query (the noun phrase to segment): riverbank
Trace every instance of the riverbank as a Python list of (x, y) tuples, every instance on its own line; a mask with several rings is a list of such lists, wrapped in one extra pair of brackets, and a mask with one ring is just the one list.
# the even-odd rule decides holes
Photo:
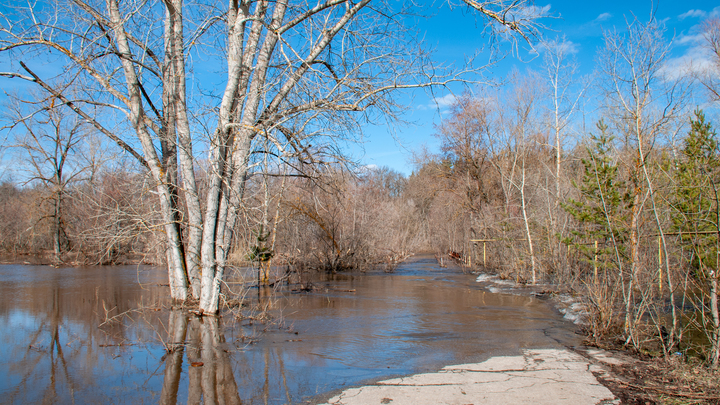
[[(585, 357), (595, 367), (593, 373), (601, 383), (607, 387), (622, 404), (720, 404), (720, 387), (717, 383), (720, 379), (720, 371), (709, 368), (692, 359), (686, 359), (678, 354), (665, 358), (654, 358), (613, 346), (614, 350), (583, 346), (569, 349)], [(504, 280), (496, 275), (480, 273), (475, 278), (488, 292), (525, 296), (533, 296), (539, 299), (548, 301), (566, 320), (575, 324), (581, 329), (587, 322), (589, 313), (581, 296), (559, 289), (557, 285), (546, 284), (528, 285), (518, 284), (511, 280)], [(589, 340), (584, 344), (590, 344)]]
[(127, 254), (116, 258), (110, 263), (100, 263), (94, 262), (82, 254), (77, 252), (64, 252), (59, 262), (51, 250), (34, 253), (0, 253), (0, 264), (7, 265), (38, 265), (74, 267), (92, 265), (157, 265), (147, 255), (141, 254)]

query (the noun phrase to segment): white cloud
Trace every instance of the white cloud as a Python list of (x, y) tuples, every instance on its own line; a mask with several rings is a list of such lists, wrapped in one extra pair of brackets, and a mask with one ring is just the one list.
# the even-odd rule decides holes
[(679, 19), (682, 20), (686, 18), (701, 18), (706, 16), (707, 14), (705, 11), (697, 9), (692, 9), (678, 16)]
[(702, 34), (686, 35), (684, 34), (679, 36), (673, 41), (676, 43), (680, 45), (693, 45), (702, 43), (704, 41), (704, 37)]
[(433, 110), (440, 111), (441, 114), (449, 108), (455, 101), (457, 97), (453, 94), (448, 94), (446, 95), (432, 98), (427, 104), (421, 104), (416, 107), (419, 110)]
[(442, 96), (433, 98), (431, 102), (425, 105), (420, 105), (417, 109), (424, 110), (431, 110), (435, 109), (442, 110), (447, 108), (455, 102), (456, 98), (455, 94), (449, 94)]
[(457, 97), (453, 94), (449, 94), (438, 98), (434, 98), (434, 103), (440, 107), (447, 107), (451, 105), (455, 102), (456, 98)]
[(611, 18), (613, 14), (609, 13), (605, 12), (606, 13), (602, 13), (593, 21), (598, 22), (600, 22), (605, 21)]
[(565, 55), (570, 55), (575, 54), (579, 52), (579, 44), (572, 42), (573, 41), (563, 39), (561, 40), (556, 40), (545, 42), (535, 48), (540, 53), (547, 49), (554, 49), (561, 53)]
[[(673, 45), (678, 45), (685, 48), (683, 55), (668, 60), (660, 71), (661, 75), (667, 79), (675, 79), (679, 78), (683, 75), (705, 75), (713, 71), (714, 67), (712, 56), (705, 43), (706, 41), (700, 25), (694, 25), (689, 29), (687, 34), (681, 34), (673, 40)], [(704, 17), (709, 14), (699, 10), (692, 10), (680, 15), (679, 18), (696, 17)], [(713, 17), (713, 13), (720, 15), (720, 7), (716, 7), (709, 15)]]
[(710, 18), (711, 17), (720, 17), (720, 6), (716, 7), (709, 13)]
[(693, 74), (703, 74), (712, 70), (714, 65), (707, 51), (701, 47), (698, 46), (689, 48), (685, 54), (679, 57), (669, 59), (660, 70), (660, 75), (668, 80), (675, 80)]

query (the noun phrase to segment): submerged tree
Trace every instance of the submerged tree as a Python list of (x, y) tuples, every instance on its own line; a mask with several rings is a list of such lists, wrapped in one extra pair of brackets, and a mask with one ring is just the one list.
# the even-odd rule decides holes
[[(136, 158), (152, 174), (161, 209), (164, 232), (167, 239), (167, 257), (171, 294), (174, 299), (198, 298), (201, 311), (218, 312), (221, 285), (248, 173), (254, 139), (266, 138), (279, 148), (279, 159), (321, 164), (322, 160), (313, 157), (308, 142), (320, 135), (356, 132), (363, 121), (393, 116), (400, 108), (392, 96), (397, 89), (448, 84), (470, 71), (442, 72), (436, 69), (401, 21), (409, 5), (341, 0), (318, 2), (230, 1), (224, 8), (213, 2), (184, 4), (182, 0), (153, 3), (130, 1), (59, 0), (4, 8), (0, 17), (0, 52), (15, 70), (0, 75), (33, 82)], [(536, 15), (525, 1), (492, 2), (490, 10), (502, 16), (504, 10), (522, 11), (523, 21), (531, 21)], [(204, 103), (215, 116), (215, 128), (203, 133), (193, 120)], [(196, 153), (207, 153), (207, 181), (202, 205)], [(522, 30), (516, 19), (503, 18), (496, 22), (517, 32)], [(71, 84), (83, 89), (80, 95), (65, 92)], [(219, 65), (224, 73), (221, 83), (214, 83)], [(51, 66), (52, 72), (40, 71), (39, 66)], [(192, 73), (196, 80), (189, 82), (187, 75)], [(116, 131), (119, 122), (126, 128)]]

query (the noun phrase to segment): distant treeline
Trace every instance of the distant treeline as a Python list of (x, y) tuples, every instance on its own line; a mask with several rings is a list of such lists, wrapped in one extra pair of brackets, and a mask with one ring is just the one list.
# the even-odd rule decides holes
[[(715, 131), (700, 111), (691, 116), (686, 133), (673, 144), (654, 145), (640, 165), (637, 152), (602, 121), (573, 149), (565, 152), (559, 195), (555, 193), (554, 149), (541, 140), (537, 132), (522, 139), (495, 138), (502, 133), (468, 129), (471, 123), (463, 121), (469, 109), (489, 120), (493, 113), (486, 102), (469, 96), (460, 98), (437, 132), (443, 152), (416, 155), (416, 170), (408, 177), (387, 168), (367, 169), (354, 174), (339, 167), (317, 171), (311, 177), (285, 176), (275, 172), (258, 171), (248, 178), (243, 207), (230, 257), (234, 265), (246, 265), (264, 251), (273, 264), (332, 271), (389, 267), (418, 251), (456, 252), (471, 270), (492, 272), (521, 283), (550, 282), (572, 289), (587, 297), (590, 336), (600, 343), (615, 339), (642, 350), (684, 350), (712, 361), (717, 290), (717, 252), (720, 223), (717, 187), (720, 182), (720, 156)], [(141, 170), (117, 167), (67, 185), (62, 191), (38, 182), (22, 186), (7, 181), (0, 186), (0, 246), (5, 255), (38, 255), (56, 261), (103, 264), (131, 262), (163, 263), (166, 254), (152, 178)]]

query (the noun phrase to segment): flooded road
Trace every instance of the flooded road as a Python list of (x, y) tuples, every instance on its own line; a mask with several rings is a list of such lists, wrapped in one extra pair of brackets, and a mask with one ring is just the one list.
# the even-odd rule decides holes
[(312, 291), (291, 291), (292, 285), (273, 294), (253, 288), (246, 298), (269, 309), (272, 319), (199, 318), (167, 309), (165, 278), (162, 270), (137, 266), (56, 269), (42, 266), (0, 266), (0, 403), (197, 403), (201, 400), (253, 404), (317, 403), (345, 388), (388, 377), (436, 370), (446, 365), (481, 361), (495, 355), (513, 355), (526, 348), (557, 348), (580, 343), (572, 325), (564, 321), (545, 303), (534, 298), (485, 292), (474, 276), (456, 270), (439, 268), (432, 257), (416, 257), (399, 266), (394, 273), (375, 272), (336, 275), (326, 280), (313, 282)]

